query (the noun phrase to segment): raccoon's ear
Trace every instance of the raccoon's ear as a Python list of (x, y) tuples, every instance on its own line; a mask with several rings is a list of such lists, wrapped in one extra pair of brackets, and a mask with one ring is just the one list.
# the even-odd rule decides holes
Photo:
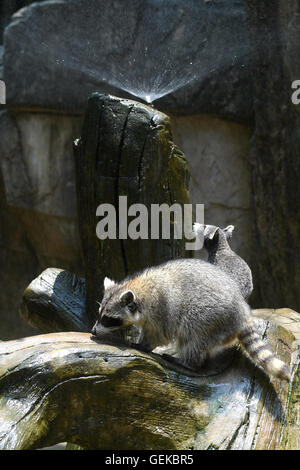
[(235, 227), (232, 225), (230, 225), (223, 229), (223, 232), (225, 232), (226, 236), (227, 239), (231, 239), (232, 237), (232, 233)]
[(204, 238), (209, 238), (207, 239), (213, 240), (214, 237), (216, 233), (219, 229), (219, 227), (214, 226), (210, 225), (206, 225), (204, 231)]
[(120, 301), (123, 305), (127, 305), (132, 303), (135, 302), (136, 298), (135, 294), (131, 290), (127, 290), (122, 293), (119, 299)]
[(105, 277), (104, 282), (104, 287), (105, 291), (110, 288), (114, 286), (116, 284), (115, 281), (112, 280), (107, 277)]

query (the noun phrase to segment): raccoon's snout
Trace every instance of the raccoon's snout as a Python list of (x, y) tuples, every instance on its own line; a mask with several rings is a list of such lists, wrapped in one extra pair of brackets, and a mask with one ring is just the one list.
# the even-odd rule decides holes
[(101, 325), (107, 328), (120, 327), (121, 327), (123, 323), (121, 319), (119, 318), (111, 317), (104, 315), (101, 319), (100, 321)]
[(100, 321), (97, 321), (91, 330), (92, 335), (97, 336), (101, 335), (105, 332), (104, 331), (103, 329), (107, 328), (108, 329), (115, 329), (121, 327), (122, 327), (123, 323), (121, 319), (107, 316), (104, 315), (101, 319)]

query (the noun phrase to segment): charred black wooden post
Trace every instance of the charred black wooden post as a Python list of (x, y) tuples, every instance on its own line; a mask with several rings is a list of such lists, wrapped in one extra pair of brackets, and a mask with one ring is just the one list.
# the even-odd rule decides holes
[[(189, 174), (186, 159), (173, 143), (169, 117), (146, 105), (133, 101), (95, 93), (89, 100), (84, 122), (81, 139), (77, 140), (74, 145), (79, 223), (85, 267), (86, 287), (86, 301), (88, 320), (90, 326), (94, 322), (97, 310), (96, 300), (101, 300), (103, 293), (103, 278), (107, 276), (120, 280), (125, 276), (149, 265), (154, 265), (166, 260), (184, 255), (184, 240), (175, 240), (171, 229), (171, 240), (150, 240), (150, 224), (151, 204), (189, 203), (189, 199), (187, 187)], [(127, 196), (127, 206), (137, 203), (143, 203), (148, 209), (149, 220), (148, 229), (149, 239), (132, 240), (119, 237), (120, 221), (127, 231), (127, 223), (123, 216), (119, 219), (119, 196)], [(116, 208), (117, 222), (117, 240), (108, 239), (101, 241), (96, 235), (96, 227), (100, 219), (96, 214), (97, 207), (102, 203), (111, 204)]]

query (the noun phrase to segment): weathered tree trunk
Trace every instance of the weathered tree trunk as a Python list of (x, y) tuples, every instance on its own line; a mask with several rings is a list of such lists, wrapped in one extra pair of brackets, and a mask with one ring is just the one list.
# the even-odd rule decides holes
[(300, 165), (299, 153), (300, 141), (300, 116), (291, 101), (292, 87), (292, 79), (300, 79), (291, 72), (296, 66), (295, 60), (299, 58), (300, 42), (299, 28), (295, 22), (299, 21), (298, 2), (283, 2), (279, 0), (264, 3), (260, 0), (246, 0), (247, 14), (252, 43), (253, 78), (255, 129), (252, 139), (250, 155), (256, 224), (256, 264), (252, 266), (255, 279), (260, 280), (255, 284), (256, 304), (273, 306), (288, 305), (293, 308), (300, 308), (300, 260), (299, 256), (300, 246), (300, 187), (299, 183)]
[(88, 449), (277, 449), (298, 449), (300, 444), (297, 420), (300, 412), (299, 392), (299, 356), (292, 346), (296, 335), (283, 328), (259, 319), (260, 332), (267, 336), (273, 350), (288, 363), (291, 359), (292, 379), (290, 384), (276, 380), (272, 382), (239, 351), (235, 351), (230, 361), (224, 362), (224, 355), (219, 358), (220, 372), (207, 366), (194, 377), (189, 376), (189, 372), (171, 364), (157, 354), (146, 354), (121, 345), (110, 346), (93, 341), (88, 333), (57, 333), (8, 342), (0, 343), (0, 449), (37, 449), (67, 440)]
[(31, 282), (24, 292), (22, 303), (20, 307), (20, 313), (24, 320), (31, 326), (38, 329), (41, 333), (48, 333), (66, 331), (74, 331), (89, 332), (89, 327), (86, 316), (85, 301), (86, 294), (85, 287), (85, 279), (81, 278), (65, 270), (54, 268), (49, 268)]
[[(85, 267), (86, 287), (86, 301), (88, 321), (91, 326), (94, 321), (96, 312), (96, 301), (101, 300), (103, 293), (103, 280), (106, 275), (120, 280), (128, 274), (144, 268), (184, 254), (184, 240), (174, 240), (171, 233), (171, 240), (151, 240), (149, 223), (149, 239), (132, 240), (119, 237), (120, 222), (127, 231), (127, 224), (123, 217), (119, 222), (119, 196), (127, 196), (127, 206), (140, 202), (146, 206), (150, 217), (150, 205), (166, 203), (170, 205), (176, 202), (181, 204), (188, 203), (189, 199), (187, 190), (188, 168), (184, 155), (177, 149), (172, 139), (169, 117), (152, 108), (137, 102), (99, 94), (94, 94), (88, 103), (81, 139), (75, 142), (76, 175), (79, 222)], [(96, 218), (96, 210), (99, 204), (108, 203), (115, 207), (117, 215), (117, 240), (107, 239), (102, 241), (96, 237), (96, 227), (101, 218)]]
[[(85, 304), (86, 296), (86, 286), (85, 279), (77, 276), (65, 270), (54, 268), (48, 268), (35, 279), (31, 282), (24, 292), (22, 302), (20, 306), (20, 314), (25, 321), (31, 326), (37, 329), (42, 333), (49, 333), (66, 331), (81, 332), (90, 332), (90, 328), (86, 314), (86, 308)], [(114, 332), (112, 337), (109, 335), (104, 336), (106, 340), (119, 341), (124, 338), (122, 331)]]

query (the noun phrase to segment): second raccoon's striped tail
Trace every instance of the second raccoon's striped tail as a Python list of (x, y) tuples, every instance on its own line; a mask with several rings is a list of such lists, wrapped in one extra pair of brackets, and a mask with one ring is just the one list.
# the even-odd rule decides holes
[(246, 351), (258, 364), (270, 374), (283, 380), (290, 381), (290, 370), (288, 366), (274, 355), (269, 349), (267, 344), (263, 342), (259, 334), (257, 333), (256, 328), (252, 320), (253, 319), (248, 318), (248, 324), (243, 330), (239, 332), (238, 337), (239, 340)]

